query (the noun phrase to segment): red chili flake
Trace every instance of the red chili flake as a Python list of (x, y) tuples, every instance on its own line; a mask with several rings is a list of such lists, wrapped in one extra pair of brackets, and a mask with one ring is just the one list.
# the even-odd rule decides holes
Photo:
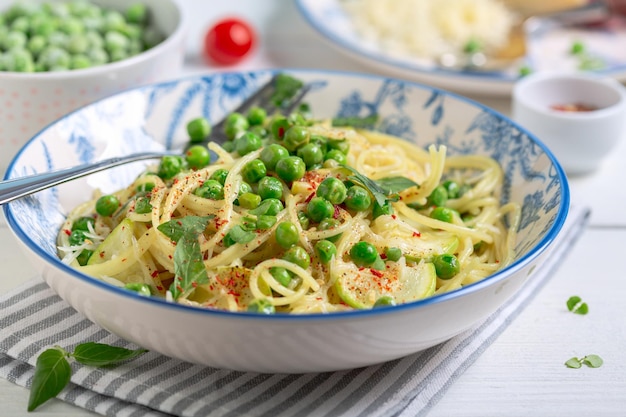
[(392, 214), (391, 216), (395, 221), (397, 218), (398, 217), (394, 214)]
[(180, 179), (176, 178), (173, 180), (173, 184), (178, 184), (179, 180)]
[(209, 256), (208, 252), (205, 252), (203, 255), (203, 260), (208, 260), (209, 258)]
[(167, 256), (169, 257), (167, 258), (172, 259), (172, 256), (170, 255)]
[(176, 287), (179, 292), (183, 292), (183, 290), (182, 286), (178, 285)]
[(335, 205), (334, 208), (333, 218), (336, 219), (340, 217), (340, 210), (338, 205)]
[(366, 269), (365, 267), (359, 267), (359, 271), (362, 271)]
[(421, 237), (421, 233), (417, 232), (413, 232), (412, 236), (415, 237)]
[(315, 195), (315, 193), (311, 193), (306, 199), (305, 201), (306, 203), (310, 202)]
[(384, 274), (383, 272), (375, 269), (370, 269), (370, 272), (377, 277), (382, 278)]
[(381, 253), (383, 254), (380, 254), (381, 259), (387, 259), (387, 255), (385, 253)]
[(162, 285), (158, 285), (156, 286), (157, 290), (162, 291), (164, 290), (164, 287), (160, 286)]
[(104, 258), (105, 256), (105, 251), (102, 251), (98, 253), (99, 257)]
[(197, 282), (193, 281), (195, 282), (192, 282), (192, 287), (196, 288), (198, 286)]
[(70, 236), (72, 232), (70, 232), (72, 231), (68, 229), (64, 229), (64, 233), (69, 236)]
[(152, 278), (156, 278), (159, 274), (159, 272), (160, 271), (156, 270), (152, 272), (151, 275)]
[(125, 262), (127, 261), (127, 258), (124, 258), (120, 261)]

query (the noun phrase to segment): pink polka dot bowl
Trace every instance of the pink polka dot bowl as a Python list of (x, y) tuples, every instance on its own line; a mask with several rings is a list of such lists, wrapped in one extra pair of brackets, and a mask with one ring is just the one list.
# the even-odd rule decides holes
[[(64, 115), (109, 95), (142, 85), (165, 81), (178, 76), (183, 63), (185, 48), (185, 30), (183, 10), (177, 0), (143, 0), (148, 7), (153, 24), (166, 38), (158, 45), (138, 55), (116, 62), (84, 69), (53, 72), (23, 73), (0, 71), (0, 172), (3, 176), (10, 162), (21, 147), (32, 137), (46, 126)], [(128, 0), (91, 0), (94, 4), (111, 9), (124, 10), (128, 5)], [(2, 9), (9, 7), (12, 2), (0, 5)]]

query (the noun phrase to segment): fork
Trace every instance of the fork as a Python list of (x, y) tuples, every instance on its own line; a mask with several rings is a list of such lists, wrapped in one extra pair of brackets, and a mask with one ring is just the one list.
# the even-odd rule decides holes
[[(171, 155), (183, 155), (186, 149), (181, 151), (145, 152), (106, 159), (96, 163), (80, 165), (70, 168), (32, 175), (8, 180), (0, 181), (0, 206), (12, 201), (57, 185), (101, 171), (114, 167), (143, 160), (156, 159)], [(233, 110), (233, 112), (245, 113), (252, 107), (256, 105), (269, 110), (277, 106), (271, 101), (277, 77), (281, 74), (275, 74), (270, 80)], [(310, 89), (310, 85), (303, 84), (288, 101), (286, 105), (276, 108), (284, 114), (290, 114), (301, 102)], [(210, 142), (223, 143), (228, 140), (223, 129), (226, 122), (226, 116), (212, 127), (211, 134), (201, 143), (205, 145)]]

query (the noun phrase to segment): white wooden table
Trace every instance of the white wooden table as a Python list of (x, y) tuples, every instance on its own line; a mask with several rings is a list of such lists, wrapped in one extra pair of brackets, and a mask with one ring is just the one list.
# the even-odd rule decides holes
[[(430, 413), (428, 417), (543, 416), (626, 416), (626, 275), (624, 265), (626, 254), (626, 187), (622, 182), (626, 177), (626, 137), (598, 172), (588, 176), (570, 179), (573, 204), (592, 207), (591, 223), (560, 268), (531, 303), (490, 347), (453, 384)], [(253, 57), (233, 69), (248, 69), (289, 67), (320, 68), (366, 72), (371, 70), (355, 63), (326, 44), (299, 16), (292, 2), (277, 0), (241, 0), (226, 2), (215, 0), (180, 0), (189, 12), (189, 54), (184, 74), (214, 71), (197, 56), (201, 34), (216, 15), (233, 14), (243, 17), (256, 27), (260, 35), (261, 45)], [(6, 292), (35, 275), (15, 243), (6, 225), (3, 221), (0, 225), (0, 264), (3, 272), (0, 281), (0, 293)], [(0, 416), (20, 417), (30, 415), (26, 410), (29, 391), (0, 378)], [(36, 413), (43, 417), (64, 417), (94, 415), (84, 410), (53, 399)], [(567, 369), (563, 363), (571, 357), (591, 354), (599, 354), (606, 361), (601, 368)], [(571, 295), (579, 295), (589, 304), (590, 313), (584, 317), (566, 311), (565, 302)], [(509, 98), (471, 97), (505, 114), (510, 112)]]

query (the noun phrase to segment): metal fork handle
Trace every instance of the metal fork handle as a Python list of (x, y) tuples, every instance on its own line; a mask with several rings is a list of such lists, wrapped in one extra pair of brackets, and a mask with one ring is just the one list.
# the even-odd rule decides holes
[(172, 155), (172, 152), (146, 152), (126, 156), (110, 158), (91, 164), (87, 164), (65, 169), (59, 170), (12, 179), (0, 182), (0, 206), (14, 200), (72, 180), (94, 173), (125, 164), (138, 161), (152, 159), (157, 159), (167, 155)]
[[(147, 152), (112, 158), (93, 163), (60, 170), (12, 179), (0, 182), (0, 206), (14, 200), (75, 179), (110, 168), (137, 161), (153, 159), (158, 159), (167, 155), (178, 154), (173, 152)], [(244, 100), (234, 111), (244, 113), (257, 103), (269, 100), (278, 74), (275, 74), (269, 81), (253, 94)], [(309, 90), (310, 86), (304, 85), (290, 101), (284, 112), (292, 112), (301, 101), (304, 96)], [(213, 127), (213, 132), (217, 134), (223, 131), (223, 124), (226, 118), (224, 118)], [(209, 141), (221, 142), (212, 134), (208, 137)]]

